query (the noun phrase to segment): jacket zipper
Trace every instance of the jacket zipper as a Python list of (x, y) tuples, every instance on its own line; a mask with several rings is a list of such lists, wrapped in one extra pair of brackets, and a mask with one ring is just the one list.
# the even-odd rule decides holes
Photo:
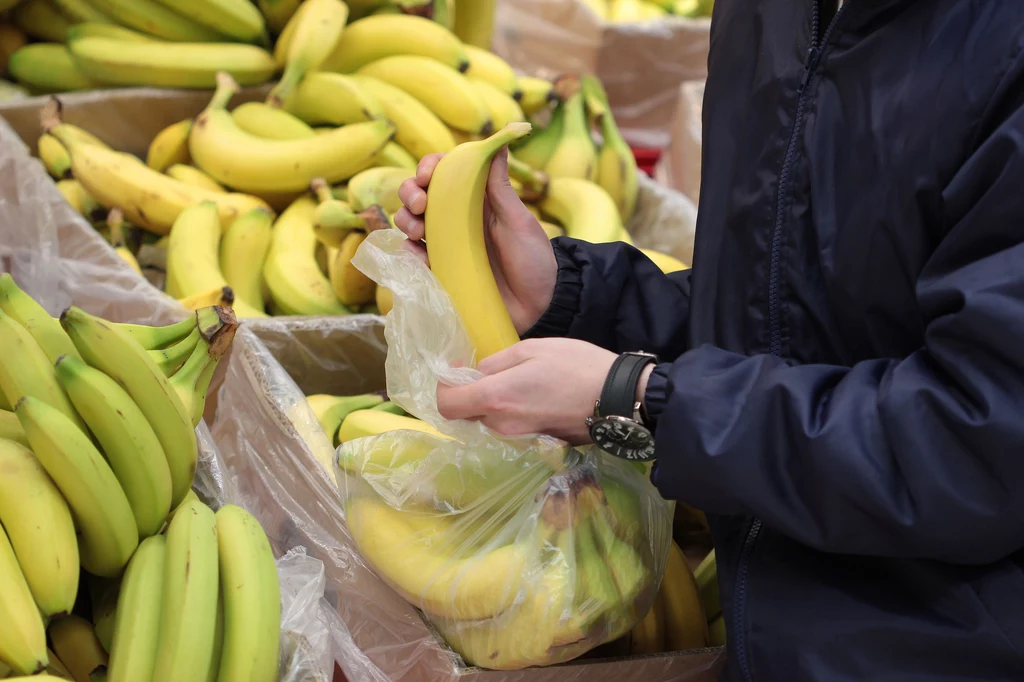
[[(820, 27), (820, 0), (813, 0), (812, 29), (812, 42), (805, 59), (803, 78), (798, 90), (798, 99), (793, 128), (781, 168), (776, 201), (775, 219), (771, 235), (770, 269), (769, 274), (769, 304), (770, 354), (778, 356), (782, 354), (782, 336), (780, 314), (780, 266), (782, 229), (789, 187), (790, 173), (800, 136), (803, 130), (809, 84), (819, 63), (823, 48), (829, 41), (837, 23), (849, 4), (849, 0), (840, 6), (820, 40), (818, 38)], [(733, 637), (738, 663), (745, 682), (753, 682), (747, 653), (744, 623), (745, 618), (750, 557), (762, 526), (762, 520), (755, 518), (752, 522), (740, 553), (735, 596)]]

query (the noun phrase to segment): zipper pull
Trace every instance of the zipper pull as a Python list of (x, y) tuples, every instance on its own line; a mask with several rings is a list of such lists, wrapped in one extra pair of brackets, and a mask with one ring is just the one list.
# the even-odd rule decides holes
[(808, 50), (804, 65), (804, 77), (800, 87), (801, 90), (807, 88), (812, 77), (820, 55), (820, 51), (817, 46), (813, 46)]

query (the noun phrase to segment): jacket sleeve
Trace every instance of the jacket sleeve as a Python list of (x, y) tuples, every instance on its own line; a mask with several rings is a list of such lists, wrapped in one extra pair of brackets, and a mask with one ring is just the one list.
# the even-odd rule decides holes
[(666, 275), (638, 249), (623, 243), (593, 244), (558, 236), (553, 242), (558, 265), (558, 278), (552, 302), (545, 314), (523, 337), (566, 337), (584, 340), (615, 352), (646, 351), (674, 360), (685, 350), (689, 315), (690, 270)]
[(658, 365), (647, 390), (648, 412), (657, 418), (656, 441), (659, 457), (652, 478), (664, 496), (686, 500), (714, 514), (749, 515), (803, 543), (825, 551), (929, 559), (962, 564), (985, 564), (1024, 548), (1024, 298), (1024, 108), (1019, 97), (1013, 108), (1002, 107), (1001, 114), (942, 193), (946, 219), (940, 242), (917, 279), (916, 294), (925, 325), (922, 347), (904, 358), (864, 361), (852, 367), (792, 365), (773, 355), (747, 357), (707, 346), (692, 349), (672, 364)]

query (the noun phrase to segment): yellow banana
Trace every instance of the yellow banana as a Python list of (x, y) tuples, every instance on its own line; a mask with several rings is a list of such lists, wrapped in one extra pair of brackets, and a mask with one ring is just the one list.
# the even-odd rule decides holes
[(166, 169), (165, 174), (187, 185), (214, 192), (221, 193), (227, 193), (227, 189), (217, 182), (204, 172), (193, 166), (177, 163)]
[(304, 77), (293, 93), (283, 105), (284, 110), (292, 114), (309, 125), (331, 124), (337, 126), (383, 118), (387, 118), (383, 107), (376, 97), (351, 76), (327, 72), (313, 72)]
[(648, 249), (642, 249), (643, 253), (651, 260), (666, 274), (689, 269), (688, 265), (670, 255)]
[(397, 14), (367, 17), (351, 24), (345, 31), (335, 50), (322, 65), (322, 70), (346, 73), (354, 72), (373, 61), (396, 55), (418, 55), (445, 65), (457, 71), (464, 71), (469, 67), (470, 60), (464, 46), (450, 31), (434, 21), (417, 16)]
[(67, 146), (72, 156), (72, 165), (75, 176), (92, 196), (104, 207), (120, 206), (131, 223), (157, 234), (167, 234), (174, 221), (184, 209), (205, 200), (217, 203), (223, 225), (229, 225), (240, 215), (256, 207), (268, 208), (264, 202), (249, 195), (216, 193), (189, 186), (147, 167), (129, 155), (82, 143), (74, 138), (60, 123), (50, 131)]
[[(43, 677), (48, 677), (52, 674), (51, 679), (57, 678), (63, 680), (69, 680), (73, 682), (74, 678), (70, 672), (51, 649), (47, 649), (47, 654), (49, 659), (49, 663), (46, 668)], [(40, 678), (32, 677), (33, 680)]]
[(464, 43), (484, 49), (490, 49), (494, 25), (497, 0), (456, 0), (455, 21), (455, 33)]
[(436, 552), (431, 546), (431, 541), (405, 518), (408, 514), (394, 509), (382, 501), (368, 497), (356, 497), (348, 500), (346, 519), (353, 538), (362, 556), (406, 599), (432, 616), (456, 620), (469, 620), (490, 618), (512, 606), (515, 601), (529, 553), (528, 542), (514, 543), (464, 556)]
[(283, 69), (286, 65), (287, 59), (296, 29), (301, 23), (301, 17), (311, 6), (304, 2), (295, 10), (274, 43), (273, 50), (274, 57), (279, 66)]
[(301, 5), (302, 0), (257, 0), (257, 4), (267, 23), (271, 30), (279, 34), (285, 27), (294, 14)]
[(415, 171), (418, 165), (418, 159), (398, 144), (394, 142), (389, 142), (383, 149), (374, 161), (375, 167), (388, 167), (408, 169)]
[(220, 657), (218, 679), (223, 681), (242, 680), (249, 682), (275, 682), (278, 678), (281, 620), (281, 599), (279, 582), (273, 552), (264, 530), (251, 514), (234, 505), (224, 505), (216, 514), (216, 521), (223, 603), (223, 645)]
[(114, 207), (108, 212), (106, 221), (109, 234), (109, 240), (111, 245), (114, 249), (116, 254), (138, 274), (143, 275), (140, 266), (133, 252), (128, 248), (123, 228), (124, 224), (123, 212), (119, 207)]
[(465, 73), (470, 80), (484, 81), (494, 86), (510, 97), (518, 99), (522, 96), (518, 80), (512, 68), (505, 60), (486, 49), (467, 44), (465, 48), (470, 58), (470, 64)]
[(256, 46), (239, 44), (130, 42), (98, 37), (88, 37), (71, 42), (69, 48), (77, 64), (88, 76), (110, 84), (125, 86), (147, 86), (177, 88), (214, 88), (217, 72), (227, 72), (241, 85), (257, 85), (267, 82), (277, 70), (276, 63), (268, 52)]
[(216, 205), (206, 200), (187, 208), (179, 215), (171, 229), (167, 253), (167, 274), (166, 289), (168, 294), (179, 299), (221, 288), (226, 285), (218, 263), (218, 250), (222, 229)]
[(225, 39), (220, 33), (193, 21), (154, 0), (88, 0), (98, 9), (121, 25), (171, 41), (192, 42), (214, 42)]
[(149, 167), (162, 172), (171, 166), (179, 164), (186, 165), (191, 161), (188, 148), (188, 141), (193, 125), (193, 119), (185, 119), (168, 126), (161, 130), (152, 140), (147, 151), (146, 163)]
[(64, 357), (56, 363), (57, 375), (79, 413), (102, 448), (105, 457), (121, 486), (131, 507), (140, 538), (150, 537), (159, 531), (170, 510), (172, 487), (169, 467), (158, 438), (142, 412), (124, 389), (115, 381), (102, 372), (73, 357)]
[(101, 219), (106, 212), (84, 188), (77, 180), (61, 180), (56, 183), (58, 189), (70, 205), (83, 217), (90, 221)]
[(683, 651), (702, 648), (708, 645), (707, 620), (704, 613), (697, 584), (682, 552), (674, 540), (671, 544), (667, 567), (660, 589), (665, 625), (665, 651)]
[[(62, 14), (71, 21), (72, 25), (69, 30), (83, 23), (91, 23), (103, 25), (116, 25), (116, 22), (105, 14), (91, 5), (85, 0), (55, 0), (55, 5)], [(66, 31), (66, 36), (70, 35)]]
[(646, 655), (662, 653), (665, 649), (664, 629), (665, 625), (664, 616), (664, 609), (660, 592), (656, 597), (650, 609), (644, 617), (634, 628), (630, 633), (631, 639), (630, 655)]
[(51, 362), (55, 362), (63, 355), (79, 356), (70, 339), (60, 326), (59, 321), (51, 317), (41, 305), (19, 288), (9, 273), (0, 274), (0, 309), (27, 330)]
[(271, 244), (264, 269), (264, 277), (270, 290), (271, 300), (286, 315), (341, 315), (347, 312), (333, 292), (330, 281), (322, 274), (316, 262), (315, 256), (317, 241), (313, 225), (313, 218), (317, 205), (313, 197), (303, 196), (295, 201), (280, 217), (274, 226)]
[(638, 192), (638, 171), (636, 159), (630, 147), (620, 133), (608, 103), (607, 97), (599, 80), (593, 76), (584, 76), (582, 80), (584, 91), (591, 90), (604, 107), (604, 112), (600, 117), (600, 125), (603, 141), (598, 155), (597, 181), (612, 197), (615, 201), (624, 224), (628, 224), (634, 213)]
[(298, 139), (314, 137), (316, 133), (305, 123), (295, 116), (285, 111), (260, 102), (250, 102), (239, 105), (231, 112), (231, 116), (240, 129), (246, 132), (261, 138), (285, 140)]
[(294, 89), (307, 73), (318, 69), (333, 52), (348, 19), (349, 7), (340, 0), (305, 0), (300, 12), (296, 13), (290, 23), (295, 22), (285, 58), (285, 70), (278, 84), (273, 88), (268, 96), (268, 101), (279, 104), (289, 99)]
[(380, 315), (387, 315), (393, 308), (393, 295), (390, 290), (382, 286), (378, 285), (376, 289), (375, 300)]
[(424, 104), (449, 126), (466, 132), (488, 134), (494, 130), (488, 108), (467, 78), (456, 70), (427, 57), (412, 55), (397, 55), (387, 57), (370, 63), (360, 68), (358, 74), (373, 77), (388, 83), (408, 93)]
[(37, 144), (39, 156), (50, 175), (55, 179), (59, 180), (68, 179), (72, 177), (70, 156), (65, 148), (57, 139), (50, 135), (44, 134), (39, 139)]
[(705, 558), (694, 572), (694, 576), (700, 593), (701, 600), (707, 620), (711, 622), (722, 613), (719, 588), (717, 567), (715, 550), (712, 550)]
[(236, 298), (252, 309), (262, 311), (266, 308), (262, 288), (262, 271), (269, 251), (272, 235), (273, 216), (264, 209), (254, 209), (237, 220), (227, 229), (221, 242), (219, 256), (220, 269), (227, 283), (234, 291)]
[(727, 640), (727, 630), (724, 615), (720, 615), (713, 619), (709, 625), (709, 645), (715, 647), (722, 647), (726, 646)]
[[(161, 40), (154, 37), (116, 24), (88, 21), (84, 23), (78, 23), (70, 27), (67, 32), (67, 43), (86, 37), (102, 37), (134, 42), (152, 42)], [(56, 0), (60, 2), (67, 2), (70, 0)], [(72, 0), (76, 2), (84, 2), (84, 0)]]
[(565, 101), (564, 121), (560, 140), (543, 169), (552, 178), (561, 177), (582, 178), (594, 181), (597, 176), (597, 153), (592, 139), (584, 105), (584, 94), (578, 90)]
[(486, 140), (464, 144), (442, 158), (434, 172), (428, 194), (428, 207), (425, 217), (426, 238), (431, 245), (431, 269), (448, 293), (474, 344), (478, 361), (518, 342), (519, 336), (505, 306), (491, 270), (484, 238), (483, 205), (488, 174), (493, 157), (508, 143), (525, 135), (530, 131), (529, 123), (512, 123)]
[(553, 102), (558, 100), (558, 96), (554, 89), (554, 85), (551, 81), (541, 78), (526, 76), (517, 77), (518, 85), (518, 90), (522, 93), (519, 102), (525, 114), (532, 116), (547, 108)]
[(219, 33), (242, 42), (255, 42), (263, 36), (265, 25), (263, 18), (256, 6), (245, 0), (156, 0), (161, 4), (181, 15), (201, 25), (215, 30)]
[(433, 153), (445, 153), (455, 148), (456, 141), (447, 125), (423, 103), (403, 90), (378, 79), (356, 75), (353, 79), (374, 97), (383, 109), (387, 118), (393, 122), (396, 128), (395, 141), (418, 159)]
[(206, 678), (207, 682), (215, 682), (218, 678), (224, 641), (225, 630), (224, 625), (224, 600), (225, 596), (223, 588), (218, 593), (213, 645), (209, 668), (208, 669)]
[(70, 612), (75, 602), (79, 579), (79, 558), (77, 540), (70, 510), (53, 481), (31, 451), (24, 445), (0, 438), (0, 468), (4, 473), (0, 478), (0, 522), (5, 530), (27, 584), (40, 611), (46, 617)]
[(13, 8), (10, 19), (13, 24), (30, 37), (43, 41), (60, 43), (64, 41), (67, 29), (71, 26), (71, 22), (59, 10), (55, 3), (51, 0), (25, 0)]
[(585, 179), (562, 177), (551, 177), (547, 195), (539, 204), (543, 213), (552, 217), (563, 226), (567, 235), (572, 238), (597, 243), (620, 241), (626, 234), (613, 199), (598, 185)]
[(378, 435), (391, 431), (414, 431), (428, 434), (443, 438), (448, 438), (425, 422), (415, 418), (397, 415), (386, 412), (369, 409), (354, 410), (347, 414), (337, 432), (337, 442), (341, 444), (360, 438)]
[(112, 324), (72, 307), (62, 315), (61, 322), (84, 359), (90, 365), (104, 372), (123, 386), (142, 411), (156, 434), (167, 459), (172, 481), (172, 507), (177, 505), (191, 487), (194, 477), (197, 458), (196, 438), (191, 419), (167, 378), (139, 344), (125, 331)]
[(76, 682), (87, 682), (96, 669), (107, 666), (108, 657), (101, 645), (90, 622), (77, 615), (70, 615), (54, 620), (49, 626), (48, 633), (53, 645), (54, 652)]
[(329, 262), (329, 277), (334, 293), (342, 304), (350, 307), (364, 305), (374, 300), (375, 283), (364, 274), (352, 265), (351, 260), (358, 248), (366, 238), (366, 234), (361, 231), (352, 231), (345, 238), (340, 246), (335, 252)]
[(113, 644), (110, 654), (109, 682), (135, 682), (139, 680), (149, 680), (153, 677), (163, 602), (163, 590), (166, 556), (166, 536), (156, 534), (142, 542), (128, 564), (123, 577), (117, 604)]
[(87, 75), (79, 66), (65, 45), (54, 43), (37, 43), (24, 46), (12, 54), (8, 62), (8, 71), (15, 80), (35, 91), (43, 93), (63, 92), (101, 88), (102, 84)]
[(542, 228), (549, 239), (553, 239), (559, 236), (564, 236), (565, 232), (561, 227), (552, 223), (542, 220), (539, 221)]
[(397, 212), (402, 206), (401, 200), (398, 196), (398, 190), (401, 184), (407, 179), (415, 177), (415, 169), (388, 167), (376, 167), (361, 172), (352, 177), (348, 184), (348, 191), (349, 203), (355, 212), (361, 212), (375, 205), (380, 207), (389, 214)]
[(332, 445), (336, 445), (338, 431), (345, 418), (348, 414), (357, 410), (366, 410), (380, 404), (385, 400), (377, 394), (341, 397), (322, 394), (307, 396), (307, 401)]
[(502, 128), (509, 123), (519, 121), (525, 121), (525, 115), (518, 103), (504, 91), (487, 81), (470, 79), (471, 83), (483, 101), (489, 112), (496, 130)]
[(0, 525), (0, 662), (19, 675), (32, 675), (43, 670), (48, 663), (44, 625), (29, 588), (4, 528)]
[[(75, 517), (79, 533), (79, 547), (82, 566), (95, 576), (110, 577), (118, 575), (137, 546), (138, 534), (131, 507), (111, 468), (84, 431), (55, 409), (31, 396), (18, 401), (15, 410), (34, 452), (67, 501)], [(57, 651), (65, 665), (70, 663)]]
[(14, 413), (5, 409), (0, 409), (0, 441), (9, 441), (27, 446), (28, 442), (20, 423)]
[(394, 133), (392, 123), (383, 120), (349, 125), (327, 134), (299, 140), (267, 140), (252, 135), (239, 128), (225, 108), (229, 99), (237, 90), (237, 85), (225, 74), (219, 74), (217, 92), (204, 112), (200, 114), (190, 139), (190, 151), (197, 165), (217, 180), (241, 190), (275, 192), (304, 191), (314, 177), (325, 177), (331, 182), (338, 182), (371, 165), (377, 154), (390, 140)]

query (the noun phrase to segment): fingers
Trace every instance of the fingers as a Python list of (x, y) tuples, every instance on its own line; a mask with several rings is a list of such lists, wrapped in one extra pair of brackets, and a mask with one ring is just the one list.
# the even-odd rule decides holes
[(414, 242), (418, 242), (424, 238), (425, 234), (425, 225), (423, 219), (415, 215), (407, 208), (403, 206), (394, 216), (394, 221), (397, 228), (407, 235), (408, 238)]
[(414, 241), (406, 241), (400, 247), (413, 254), (425, 264), (429, 267), (428, 253), (422, 243)]
[(498, 352), (481, 360), (478, 364), (477, 369), (486, 376), (494, 375), (512, 368), (527, 360), (523, 345), (529, 342), (520, 342), (520, 343)]
[(439, 413), (447, 420), (472, 419), (483, 416), (484, 411), (482, 397), (481, 381), (465, 386), (450, 386), (439, 384), (437, 390), (437, 402)]
[(436, 153), (424, 156), (420, 161), (417, 167), (417, 173), (415, 179), (418, 185), (422, 188), (427, 188), (433, 173), (444, 154), (442, 153)]
[(427, 201), (427, 193), (414, 177), (406, 180), (400, 185), (398, 194), (400, 199), (405, 207), (414, 215), (421, 215), (425, 212)]

